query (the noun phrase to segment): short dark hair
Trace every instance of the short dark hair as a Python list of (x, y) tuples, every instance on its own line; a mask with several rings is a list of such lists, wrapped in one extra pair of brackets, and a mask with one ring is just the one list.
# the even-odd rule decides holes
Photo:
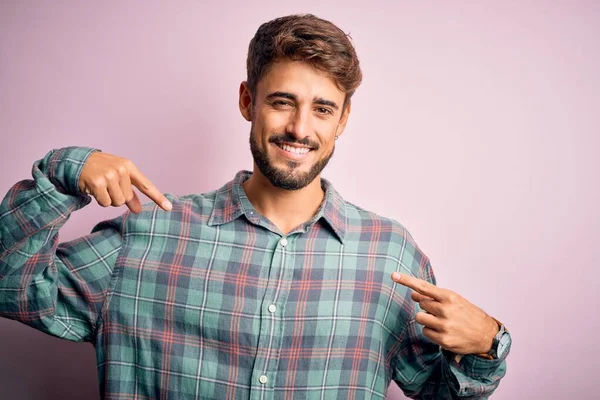
[(344, 108), (349, 102), (351, 97), (363, 79), (357, 55), (348, 35), (331, 22), (317, 17), (311, 14), (301, 14), (281, 17), (262, 24), (250, 42), (247, 60), (247, 82), (252, 98), (254, 99), (258, 82), (268, 72), (270, 65), (274, 62), (282, 60), (302, 61), (309, 64), (313, 67), (328, 74), (333, 80), (339, 89), (346, 93)]

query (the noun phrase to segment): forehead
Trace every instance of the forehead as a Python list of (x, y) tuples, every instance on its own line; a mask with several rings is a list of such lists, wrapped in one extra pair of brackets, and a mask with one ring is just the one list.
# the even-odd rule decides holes
[(345, 95), (343, 91), (338, 88), (333, 79), (328, 76), (325, 72), (317, 70), (305, 62), (284, 60), (273, 63), (257, 85), (257, 93), (258, 97), (263, 97), (275, 91), (279, 91), (291, 93), (297, 96), (300, 101), (311, 100), (315, 98), (323, 98), (342, 103)]

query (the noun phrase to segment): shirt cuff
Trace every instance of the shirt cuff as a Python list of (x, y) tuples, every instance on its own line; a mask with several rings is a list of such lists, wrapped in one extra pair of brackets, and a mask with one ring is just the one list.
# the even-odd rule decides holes
[(503, 363), (505, 356), (498, 359), (487, 359), (479, 357), (476, 355), (464, 355), (457, 360), (455, 354), (451, 353), (446, 355), (446, 360), (450, 367), (455, 368), (461, 371), (466, 375), (472, 377), (483, 377), (491, 375), (495, 373), (499, 366)]
[(506, 363), (505, 359), (507, 352), (502, 358), (490, 360), (482, 358), (472, 354), (466, 355), (459, 357), (455, 354), (449, 351), (443, 350), (442, 365), (442, 374), (451, 391), (459, 398), (487, 398), (495, 389), (498, 385), (500, 380), (506, 373)]
[(79, 179), (85, 163), (91, 154), (101, 150), (96, 148), (71, 146), (50, 151), (39, 164), (39, 168), (58, 189), (65, 194), (78, 195), (86, 195), (79, 189)]

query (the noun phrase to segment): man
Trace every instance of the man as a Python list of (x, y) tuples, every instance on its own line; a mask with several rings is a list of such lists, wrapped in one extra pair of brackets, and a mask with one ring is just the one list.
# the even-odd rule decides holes
[[(251, 123), (250, 147), (254, 160), (253, 172), (243, 171), (216, 192), (183, 196), (163, 195), (129, 160), (90, 148), (72, 147), (54, 150), (33, 165), (33, 180), (21, 181), (12, 187), (0, 206), (0, 314), (67, 340), (92, 342), (96, 347), (101, 397), (108, 399), (326, 398), (330, 399), (383, 398), (392, 378), (408, 396), (416, 398), (487, 398), (505, 374), (505, 360), (511, 340), (503, 325), (454, 292), (436, 287), (430, 263), (401, 224), (364, 210), (345, 201), (321, 175), (349, 119), (352, 95), (362, 80), (359, 62), (348, 37), (335, 25), (311, 15), (283, 17), (261, 25), (250, 44), (247, 63), (248, 77), (240, 86), (239, 105), (243, 117)], [(90, 194), (104, 207), (126, 205), (131, 211), (96, 225), (89, 236), (59, 244), (58, 232), (73, 211), (91, 203)], [(155, 202), (142, 206), (133, 185)]]

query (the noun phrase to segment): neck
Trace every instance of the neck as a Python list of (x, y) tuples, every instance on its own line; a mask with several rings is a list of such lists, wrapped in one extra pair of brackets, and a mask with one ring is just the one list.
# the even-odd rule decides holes
[(287, 234), (292, 230), (305, 222), (309, 221), (317, 212), (324, 198), (324, 193), (321, 187), (321, 182), (320, 175), (315, 178), (310, 184), (303, 188), (298, 190), (286, 190), (273, 186), (255, 165), (253, 175), (242, 185), (249, 200), (256, 210), (267, 218), (278, 227), (283, 234)]

